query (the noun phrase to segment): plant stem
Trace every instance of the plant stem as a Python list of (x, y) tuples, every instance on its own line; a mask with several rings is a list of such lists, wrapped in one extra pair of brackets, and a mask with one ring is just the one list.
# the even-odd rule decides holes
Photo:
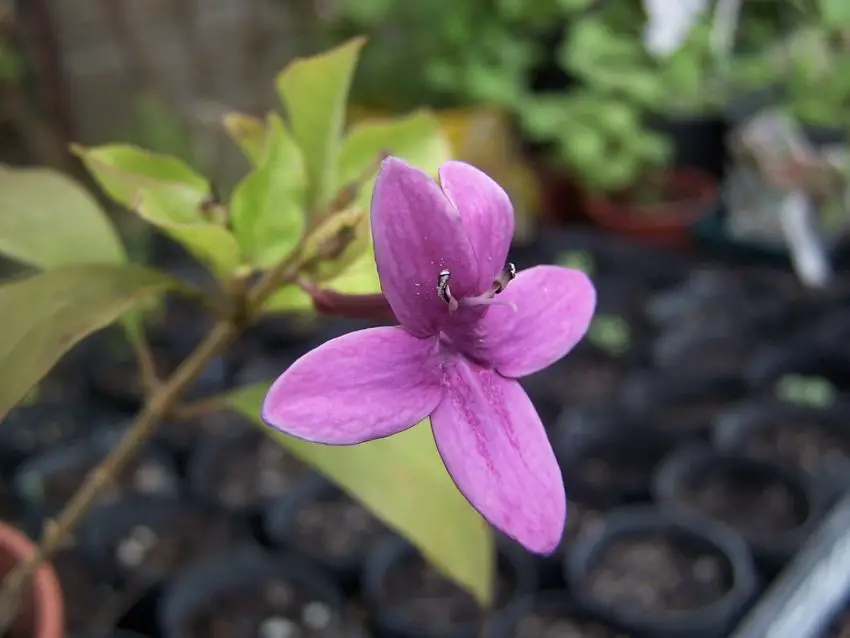
[(219, 322), (211, 331), (203, 342), (178, 368), (165, 384), (152, 396), (127, 432), (106, 458), (88, 474), (84, 482), (58, 516), (54, 525), (48, 527), (34, 555), (29, 561), (20, 564), (5, 578), (0, 596), (0, 635), (4, 635), (16, 617), (23, 591), (42, 562), (49, 559), (60, 546), (65, 536), (73, 530), (102, 492), (155, 430), (156, 426), (179, 400), (185, 390), (202, 372), (210, 360), (227, 346), (236, 335), (236, 329), (228, 322)]
[[(205, 339), (183, 362), (177, 369), (150, 397), (132, 425), (106, 458), (86, 476), (84, 482), (51, 525), (46, 528), (42, 539), (31, 559), (18, 565), (4, 579), (0, 593), (0, 636), (5, 635), (17, 615), (23, 592), (40, 565), (62, 547), (63, 541), (79, 523), (103, 491), (123, 469), (140, 447), (155, 431), (158, 425), (180, 401), (186, 389), (203, 371), (209, 362), (232, 342), (245, 326), (231, 319), (218, 321)], [(257, 315), (265, 301), (280, 285), (296, 279), (302, 264), (300, 260), (301, 248), (300, 244), (290, 257), (265, 275), (247, 294), (249, 315)]]

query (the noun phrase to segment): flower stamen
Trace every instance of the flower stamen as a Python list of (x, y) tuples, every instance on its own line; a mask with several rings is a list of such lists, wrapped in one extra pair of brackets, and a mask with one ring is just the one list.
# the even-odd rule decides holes
[(449, 286), (450, 274), (449, 270), (446, 269), (441, 271), (438, 277), (437, 288), (437, 293), (440, 299), (450, 306), (449, 308), (452, 312), (456, 310), (459, 304), (457, 300), (453, 297)]
[(437, 296), (448, 305), (452, 313), (460, 306), (502, 305), (510, 308), (514, 311), (518, 310), (513, 302), (502, 302), (493, 298), (503, 291), (509, 282), (516, 277), (516, 268), (514, 264), (509, 262), (505, 266), (500, 274), (494, 281), (491, 289), (479, 295), (471, 297), (465, 297), (459, 300), (452, 295), (450, 287), (450, 271), (446, 269), (440, 272), (437, 282)]

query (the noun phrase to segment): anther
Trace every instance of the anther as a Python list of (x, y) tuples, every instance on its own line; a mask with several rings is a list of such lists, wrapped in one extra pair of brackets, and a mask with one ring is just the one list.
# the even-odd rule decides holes
[(510, 281), (516, 277), (517, 271), (514, 263), (508, 262), (493, 284), (494, 288), (494, 294), (498, 294), (502, 292)]
[(439, 273), (437, 287), (437, 293), (441, 300), (448, 304), (450, 303), (451, 297), (449, 286), (450, 272), (449, 270), (444, 270)]

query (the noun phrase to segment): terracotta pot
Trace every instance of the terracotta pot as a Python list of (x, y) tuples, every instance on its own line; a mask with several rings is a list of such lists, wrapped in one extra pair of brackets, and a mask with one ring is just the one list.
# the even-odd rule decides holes
[(610, 197), (593, 195), (586, 196), (586, 212), (600, 226), (619, 233), (665, 245), (686, 246), (691, 244), (691, 227), (711, 212), (717, 197), (718, 183), (714, 177), (697, 169), (683, 168), (666, 173), (662, 184), (663, 196), (657, 204), (637, 204), (629, 199), (628, 194)]
[[(24, 599), (19, 617), (9, 633), (10, 638), (64, 638), (64, 602), (60, 584), (52, 567), (48, 564), (44, 564), (37, 570), (29, 595)], [(30, 539), (17, 529), (4, 523), (0, 523), (0, 579), (4, 578), (17, 564), (32, 557), (35, 551), (35, 545)]]

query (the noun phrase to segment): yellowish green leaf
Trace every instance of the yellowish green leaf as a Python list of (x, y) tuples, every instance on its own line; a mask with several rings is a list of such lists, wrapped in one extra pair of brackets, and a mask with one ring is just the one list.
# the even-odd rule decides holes
[(268, 298), (263, 307), (263, 311), (268, 314), (292, 312), (298, 312), (313, 311), (313, 304), (309, 295), (302, 289), (296, 285), (289, 284), (280, 288)]
[(172, 156), (156, 154), (130, 145), (110, 145), (88, 148), (74, 145), (73, 150), (81, 159), (106, 194), (118, 203), (133, 211), (139, 193), (143, 188), (150, 192), (157, 192), (169, 221), (176, 223), (191, 223), (204, 221), (201, 203), (211, 194), (208, 182), (182, 161)]
[(42, 379), (63, 355), (87, 335), (112, 323), (144, 300), (180, 284), (160, 272), (134, 265), (72, 265), (53, 269), (0, 286), (0, 314), (3, 328), (0, 332), (0, 420)]
[(268, 384), (239, 389), (226, 399), (232, 408), (248, 417), (296, 456), (327, 476), (386, 523), (410, 540), (436, 568), (468, 591), (484, 606), (488, 606), (492, 598), (494, 571), (494, 548), (491, 529), (458, 491), (441, 461), (427, 420), (400, 434), (354, 446), (329, 446), (311, 443), (284, 435), (263, 424), (259, 417), (261, 405)]
[(266, 124), (260, 119), (243, 113), (233, 112), (225, 115), (223, 122), (225, 128), (232, 139), (238, 144), (249, 161), (254, 165), (259, 164), (263, 156), (266, 139)]
[[(451, 148), (438, 119), (429, 111), (421, 110), (405, 116), (393, 119), (364, 121), (354, 126), (344, 141), (340, 154), (337, 186), (341, 187), (360, 178), (383, 151), (404, 159), (413, 165), (432, 175), (436, 175), (439, 166), (452, 157)], [(365, 182), (359, 192), (357, 202), (368, 209), (374, 182), (374, 176)]]
[(308, 209), (315, 210), (332, 197), (332, 190), (337, 182), (335, 175), (339, 150), (344, 128), (347, 102), (352, 79), (365, 38), (355, 38), (340, 46), (315, 56), (295, 59), (276, 77), (276, 87), (284, 107), (293, 136), (303, 153), (309, 182)]
[(307, 270), (318, 281), (325, 281), (342, 273), (368, 248), (370, 241), (368, 209), (356, 204), (343, 210), (334, 213), (321, 222), (305, 241), (304, 259), (319, 258), (318, 262)]
[(279, 117), (271, 115), (268, 121), (269, 138), (268, 147), (261, 164), (239, 183), (234, 191), (230, 205), (230, 217), (236, 237), (245, 257), (252, 265), (262, 269), (269, 268), (284, 258), (298, 244), (306, 222), (304, 208), (307, 189), (307, 180), (301, 152)]
[(90, 193), (73, 180), (54, 170), (45, 168), (29, 168), (19, 169), (0, 166), (0, 253), (37, 268), (45, 269), (76, 263), (92, 263), (117, 264), (126, 262), (127, 256), (119, 236), (105, 212)]
[(235, 237), (225, 228), (214, 223), (201, 220), (190, 222), (175, 221), (170, 215), (171, 210), (167, 196), (161, 190), (142, 188), (137, 195), (136, 211), (139, 216), (158, 228), (185, 247), (194, 257), (208, 266), (219, 278), (225, 278), (233, 274), (241, 264), (241, 252)]

